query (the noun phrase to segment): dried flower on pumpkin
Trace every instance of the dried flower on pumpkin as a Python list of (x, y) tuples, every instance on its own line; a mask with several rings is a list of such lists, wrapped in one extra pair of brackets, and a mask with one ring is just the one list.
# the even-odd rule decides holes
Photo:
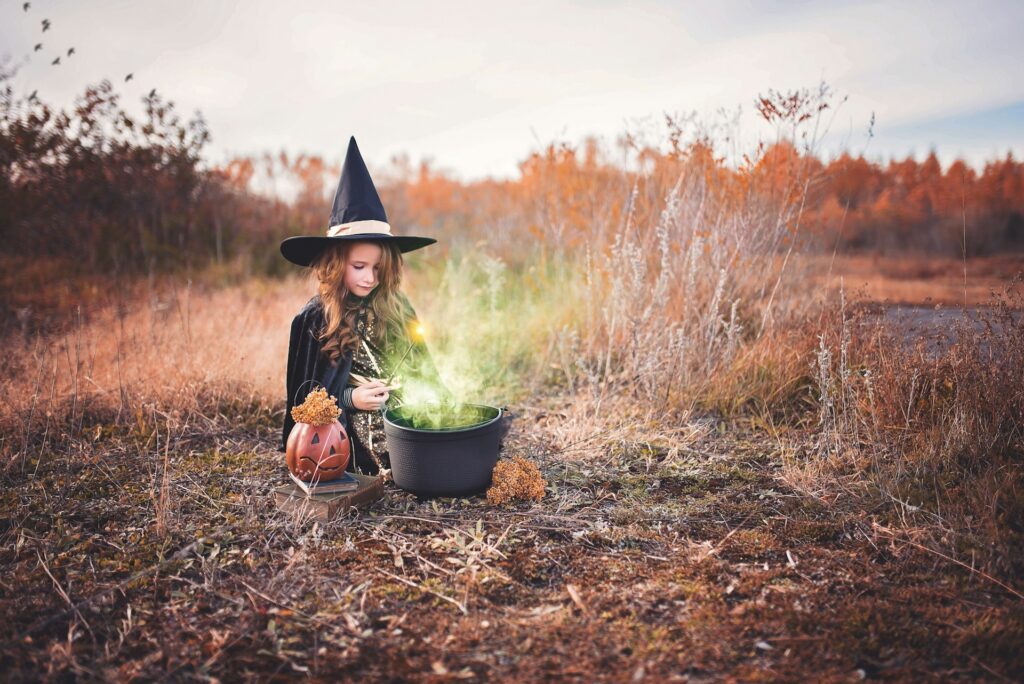
[(502, 460), (497, 463), (492, 473), (492, 485), (487, 491), (487, 498), (490, 503), (499, 505), (515, 499), (532, 500), (538, 500), (543, 499), (546, 483), (536, 465), (520, 456), (516, 456), (509, 460)]
[(328, 395), (326, 389), (318, 388), (308, 394), (305, 400), (300, 404), (292, 408), (291, 415), (294, 421), (298, 423), (306, 423), (314, 425), (325, 425), (335, 422), (340, 414), (340, 410), (336, 403), (336, 397)]

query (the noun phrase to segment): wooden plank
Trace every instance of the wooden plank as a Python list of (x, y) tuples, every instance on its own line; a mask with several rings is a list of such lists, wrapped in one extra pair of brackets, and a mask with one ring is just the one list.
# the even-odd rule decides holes
[(384, 481), (378, 476), (372, 476), (353, 473), (353, 477), (360, 480), (360, 487), (355, 491), (326, 494), (308, 495), (293, 482), (274, 489), (277, 506), (283, 512), (308, 511), (313, 520), (328, 522), (350, 507), (362, 508), (370, 505), (384, 495)]

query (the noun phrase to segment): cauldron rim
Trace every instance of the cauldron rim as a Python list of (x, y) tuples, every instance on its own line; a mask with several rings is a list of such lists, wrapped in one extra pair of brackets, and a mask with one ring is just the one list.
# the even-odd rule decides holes
[(399, 424), (391, 420), (389, 416), (395, 409), (389, 409), (383, 413), (384, 422), (396, 429), (413, 433), (418, 433), (434, 435), (449, 434), (456, 434), (473, 431), (480, 430), (491, 425), (502, 418), (504, 412), (504, 408), (481, 404), (468, 402), (461, 405), (493, 410), (497, 412), (494, 417), (483, 422), (477, 423), (467, 426), (455, 428), (443, 428), (433, 429), (415, 428)]

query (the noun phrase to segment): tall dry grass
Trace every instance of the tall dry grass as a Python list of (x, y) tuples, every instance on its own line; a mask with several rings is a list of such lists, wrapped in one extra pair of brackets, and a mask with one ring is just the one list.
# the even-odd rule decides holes
[(241, 411), (250, 414), (250, 420), (281, 410), (284, 398), (283, 361), (286, 357), (288, 325), (293, 315), (312, 294), (309, 284), (296, 278), (280, 281), (252, 280), (238, 286), (223, 288), (194, 287), (190, 282), (165, 284), (115, 305), (74, 317), (63, 334), (27, 337), (12, 333), (5, 341), (5, 366), (0, 388), (9, 399), (0, 410), (0, 447), (8, 464), (27, 454), (43, 455), (60, 446), (62, 441), (87, 431), (144, 422), (155, 413), (174, 427), (198, 422), (197, 428)]
[(891, 320), (848, 311), (843, 305), (822, 328), (814, 364), (819, 405), (815, 466), (819, 476), (840, 477), (850, 487), (864, 491), (905, 524), (957, 555), (1010, 576), (1020, 575), (1024, 548), (1024, 392), (1024, 296), (1018, 282), (1007, 286), (989, 308), (938, 313), (932, 333), (920, 334), (892, 324)]
[[(724, 169), (706, 132), (698, 127), (688, 142), (677, 124), (670, 121), (670, 153), (642, 158), (640, 172), (624, 173), (600, 162), (594, 149), (577, 165), (573, 150), (552, 148), (524, 164), (524, 180), (512, 200), (516, 222), (493, 226), (494, 238), (414, 263), (409, 278), (410, 296), (434, 334), (427, 337), (446, 383), (463, 396), (498, 402), (565, 387), (571, 395), (587, 395), (593, 421), (620, 421), (642, 414), (670, 426), (711, 399), (728, 405), (736, 379), (760, 374), (767, 392), (791, 366), (773, 363), (771, 338), (806, 308), (810, 300), (792, 286), (798, 276), (791, 257), (799, 240), (801, 205), (814, 165), (795, 160), (769, 185), (777, 191), (767, 197), (752, 180), (767, 173), (756, 156), (737, 172)], [(79, 434), (88, 424), (130, 422), (145, 405), (182, 424), (194, 416), (215, 419), (231, 401), (267, 416), (279, 410), (288, 321), (313, 289), (306, 281), (287, 279), (274, 285), (255, 280), (199, 294), (190, 286), (150, 288), (127, 303), (93, 313), (87, 322), (73, 321), (65, 335), (33, 337), (23, 345), (13, 335), (5, 387), (16, 398), (2, 409), (4, 453), (11, 457), (45, 449), (57, 436)], [(804, 93), (810, 108), (815, 95)]]

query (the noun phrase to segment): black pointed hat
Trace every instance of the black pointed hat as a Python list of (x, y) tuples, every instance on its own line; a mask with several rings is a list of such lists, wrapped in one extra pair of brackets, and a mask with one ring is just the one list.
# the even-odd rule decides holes
[(355, 138), (351, 136), (334, 200), (326, 237), (314, 236), (298, 236), (285, 239), (280, 246), (281, 253), (289, 262), (308, 267), (324, 248), (340, 241), (369, 240), (396, 243), (401, 253), (412, 251), (437, 242), (433, 238), (393, 235), (386, 214), (378, 194), (357, 146)]

